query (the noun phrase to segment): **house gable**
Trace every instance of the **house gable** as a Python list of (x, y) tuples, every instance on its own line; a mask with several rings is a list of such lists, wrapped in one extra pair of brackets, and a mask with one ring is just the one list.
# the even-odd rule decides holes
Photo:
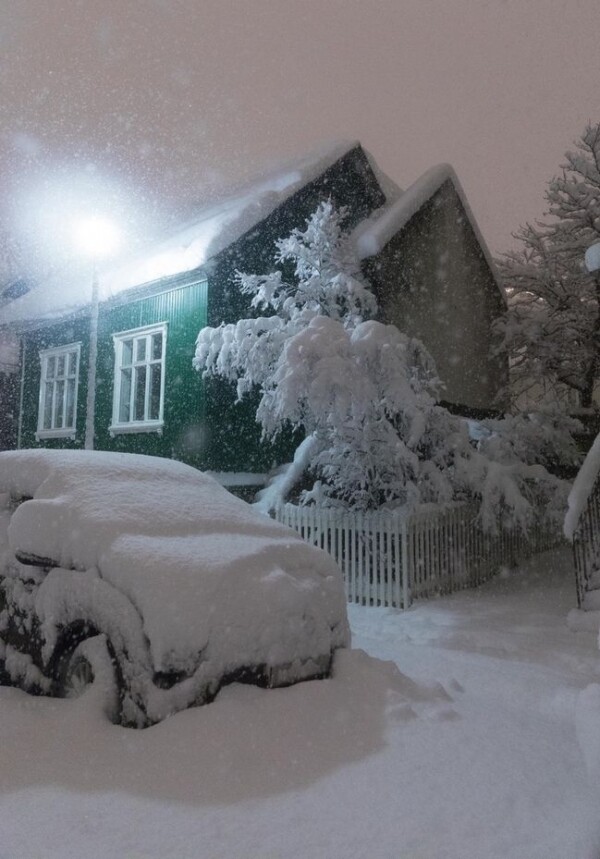
[(396, 205), (398, 212), (384, 213), (386, 220), (380, 228), (365, 232), (358, 238), (365, 274), (371, 282), (379, 303), (380, 319), (423, 341), (433, 356), (440, 377), (444, 384), (443, 399), (449, 406), (464, 413), (474, 410), (489, 410), (502, 408), (496, 397), (507, 380), (507, 362), (490, 354), (491, 323), (506, 309), (485, 247), (452, 177), (438, 172), (439, 184), (428, 183), (429, 196), (407, 192), (409, 198), (402, 209), (403, 196)]
[(331, 198), (337, 208), (347, 207), (348, 215), (345, 227), (350, 230), (369, 217), (387, 201), (362, 146), (356, 145), (315, 179), (298, 190), (261, 221), (214, 257), (204, 266), (210, 283), (208, 324), (212, 326), (229, 322), (254, 314), (250, 307), (249, 299), (237, 290), (234, 279), (236, 270), (259, 274), (273, 271), (277, 240), (287, 237), (294, 228), (303, 228), (321, 201)]

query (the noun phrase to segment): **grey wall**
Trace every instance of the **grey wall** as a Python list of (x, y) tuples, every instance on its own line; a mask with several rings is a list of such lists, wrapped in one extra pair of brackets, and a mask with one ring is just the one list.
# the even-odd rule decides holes
[(491, 323), (504, 309), (504, 302), (459, 198), (451, 182), (447, 181), (378, 255), (365, 261), (365, 270), (378, 296), (381, 321), (394, 324), (402, 331), (423, 341), (435, 360), (440, 378), (446, 385), (442, 398), (459, 407), (486, 409), (502, 407), (496, 399), (499, 390), (507, 382), (506, 362), (490, 357)]

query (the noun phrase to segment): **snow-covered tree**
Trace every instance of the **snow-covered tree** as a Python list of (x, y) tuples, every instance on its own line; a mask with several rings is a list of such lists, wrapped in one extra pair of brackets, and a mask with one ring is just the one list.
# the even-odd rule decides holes
[(501, 419), (487, 419), (480, 422), (479, 449), (489, 458), (499, 462), (519, 462), (531, 465), (542, 465), (552, 472), (561, 471), (573, 472), (581, 462), (581, 455), (573, 435), (582, 432), (583, 428), (580, 422), (556, 410), (544, 412), (523, 412), (513, 415), (507, 415)]
[(600, 375), (600, 276), (588, 274), (582, 263), (586, 249), (600, 238), (600, 123), (588, 126), (576, 144), (576, 149), (566, 153), (561, 174), (551, 179), (546, 192), (547, 208), (545, 221), (523, 226), (514, 236), (521, 243), (518, 249), (505, 254), (498, 262), (509, 303), (508, 312), (500, 324), (504, 347), (510, 355), (512, 393), (514, 400), (528, 392), (550, 391), (557, 402), (566, 401), (564, 391), (577, 391), (582, 407), (591, 407), (594, 386)]
[(436, 404), (440, 387), (432, 358), (422, 343), (393, 327), (367, 318), (376, 311), (376, 300), (362, 277), (352, 244), (342, 229), (344, 215), (327, 202), (321, 203), (303, 231), (297, 229), (277, 244), (276, 263), (293, 265), (293, 276), (286, 280), (279, 269), (267, 275), (236, 274), (239, 289), (251, 296), (251, 306), (257, 311), (268, 309), (273, 313), (199, 331), (194, 366), (200, 371), (236, 382), (240, 399), (256, 387), (261, 392), (257, 413), (265, 437), (274, 437), (286, 426), (303, 429), (306, 437), (297, 452), (294, 463), (278, 482), (280, 496), (285, 496), (301, 477), (311, 479), (300, 500), (370, 509), (388, 505), (412, 509), (416, 504), (470, 498), (481, 498), (483, 523), (492, 529), (502, 517), (525, 527), (534, 514), (533, 496), (556, 497), (556, 482), (542, 467), (528, 465), (513, 459), (506, 463), (494, 463), (474, 447), (465, 422)]

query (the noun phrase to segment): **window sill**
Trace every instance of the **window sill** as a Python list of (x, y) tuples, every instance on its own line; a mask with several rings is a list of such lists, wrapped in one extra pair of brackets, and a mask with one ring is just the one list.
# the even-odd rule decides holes
[(157, 432), (162, 435), (164, 425), (164, 421), (159, 422), (142, 422), (118, 425), (111, 425), (109, 428), (109, 432), (112, 438), (116, 435), (123, 434)]
[(36, 440), (55, 439), (65, 438), (66, 439), (75, 440), (76, 435), (74, 429), (56, 429), (54, 430), (41, 430), (36, 432), (35, 435)]

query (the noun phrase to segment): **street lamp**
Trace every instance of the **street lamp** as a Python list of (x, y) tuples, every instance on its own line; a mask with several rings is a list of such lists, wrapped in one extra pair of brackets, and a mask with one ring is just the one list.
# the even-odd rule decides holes
[(99, 297), (99, 282), (97, 268), (97, 261), (102, 258), (108, 256), (116, 250), (120, 242), (119, 232), (114, 224), (105, 218), (97, 216), (91, 216), (80, 220), (75, 224), (74, 233), (76, 242), (80, 250), (93, 260), (88, 359), (87, 393), (86, 402), (86, 418), (84, 444), (86, 450), (94, 450), (94, 431), (96, 372), (98, 337)]
[(90, 216), (77, 221), (74, 225), (74, 234), (77, 245), (82, 252), (95, 259), (107, 256), (116, 250), (120, 242), (119, 231), (113, 222), (100, 216)]
[(588, 272), (593, 273), (600, 271), (600, 241), (590, 246), (585, 253), (585, 265)]

